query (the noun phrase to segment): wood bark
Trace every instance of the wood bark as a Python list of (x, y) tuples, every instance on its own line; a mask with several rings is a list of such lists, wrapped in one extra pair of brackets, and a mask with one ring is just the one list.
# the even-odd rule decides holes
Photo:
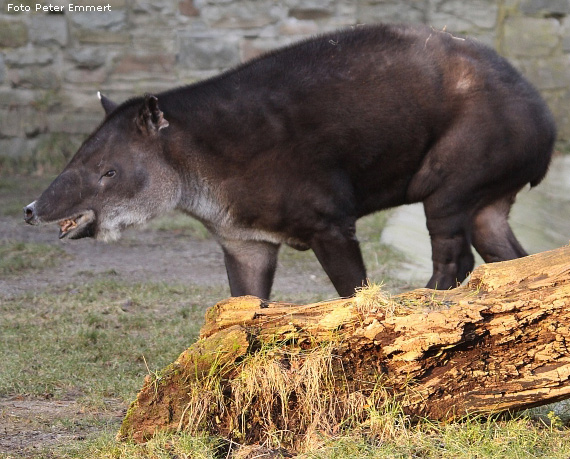
[[(246, 409), (232, 398), (238, 396), (234, 383), (240, 376), (244, 360), (270, 346), (276, 350), (266, 353), (270, 362), (273, 357), (288, 376), (284, 381), (297, 381), (295, 389), (281, 394), (281, 413), (294, 413), (307, 383), (293, 377), (301, 371), (296, 356), (326, 345), (332, 349), (328, 365), (333, 385), (350, 400), (358, 393), (367, 407), (374, 392), (398, 402), (409, 415), (449, 420), (469, 414), (517, 410), (570, 398), (570, 245), (562, 248), (512, 261), (483, 265), (477, 268), (466, 285), (447, 291), (419, 289), (389, 298), (370, 288), (352, 298), (305, 305), (295, 305), (263, 301), (254, 297), (231, 298), (208, 309), (200, 339), (158, 376), (148, 376), (141, 391), (126, 416), (118, 437), (143, 441), (159, 430), (178, 430), (198, 423), (213, 433), (231, 436), (240, 428), (236, 423), (242, 422), (243, 443), (262, 440), (263, 415), (271, 415), (264, 406), (254, 407), (260, 397), (251, 399)], [(204, 381), (215, 380), (222, 394), (215, 407), (204, 408), (200, 419), (187, 419), (192, 393), (200, 382), (204, 394)], [(303, 435), (310, 424), (292, 421), (285, 427), (297, 435)]]

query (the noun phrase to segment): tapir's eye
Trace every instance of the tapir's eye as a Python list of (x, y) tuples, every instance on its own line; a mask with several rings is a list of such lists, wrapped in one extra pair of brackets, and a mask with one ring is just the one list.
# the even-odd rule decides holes
[(104, 174), (104, 177), (112, 178), (113, 177), (116, 175), (116, 171), (114, 170), (110, 170)]

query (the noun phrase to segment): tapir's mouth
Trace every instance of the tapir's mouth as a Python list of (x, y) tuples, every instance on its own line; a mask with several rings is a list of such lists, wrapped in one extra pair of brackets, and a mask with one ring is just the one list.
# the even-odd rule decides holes
[(76, 215), (76, 216), (61, 220), (58, 223), (60, 228), (59, 237), (61, 239), (65, 238), (76, 239), (87, 237), (93, 237), (95, 234), (95, 213), (91, 210), (81, 213)]

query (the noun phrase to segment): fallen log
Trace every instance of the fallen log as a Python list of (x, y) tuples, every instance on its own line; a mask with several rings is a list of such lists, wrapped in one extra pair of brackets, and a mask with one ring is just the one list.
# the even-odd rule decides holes
[(118, 438), (144, 442), (157, 432), (186, 430), (223, 435), (247, 445), (278, 436), (278, 444), (295, 449), (315, 432), (335, 433), (356, 423), (366, 423), (372, 412), (387, 403), (397, 404), (407, 415), (437, 419), (452, 419), (469, 414), (518, 410), (570, 398), (570, 245), (562, 248), (511, 261), (484, 265), (477, 268), (466, 285), (447, 291), (420, 289), (389, 298), (376, 286), (365, 288), (352, 298), (305, 305), (296, 305), (264, 301), (254, 297), (230, 298), (209, 309), (199, 340), (159, 374), (146, 376), (142, 389), (124, 419)]

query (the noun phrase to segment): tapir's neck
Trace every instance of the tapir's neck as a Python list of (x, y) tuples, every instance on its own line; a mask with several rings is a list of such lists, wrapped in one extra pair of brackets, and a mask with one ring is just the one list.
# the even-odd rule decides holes
[(243, 82), (243, 74), (236, 72), (193, 85), (158, 94), (158, 103), (170, 125), (162, 131), (166, 144), (165, 153), (176, 171), (180, 171), (183, 185), (182, 197), (178, 207), (207, 224), (222, 225), (230, 218), (229, 202), (236, 191), (232, 184), (232, 177), (245, 176), (247, 167), (252, 165), (259, 157), (285, 138), (285, 119), (289, 116), (279, 100), (270, 103), (278, 94), (268, 94), (269, 88), (258, 88), (257, 94), (249, 81)]
[(176, 208), (182, 211), (201, 221), (209, 229), (215, 233), (217, 228), (224, 226), (230, 223), (231, 218), (227, 212), (226, 206), (222, 202), (223, 199), (219, 189), (212, 188), (202, 177), (193, 174), (184, 176), (181, 198)]

